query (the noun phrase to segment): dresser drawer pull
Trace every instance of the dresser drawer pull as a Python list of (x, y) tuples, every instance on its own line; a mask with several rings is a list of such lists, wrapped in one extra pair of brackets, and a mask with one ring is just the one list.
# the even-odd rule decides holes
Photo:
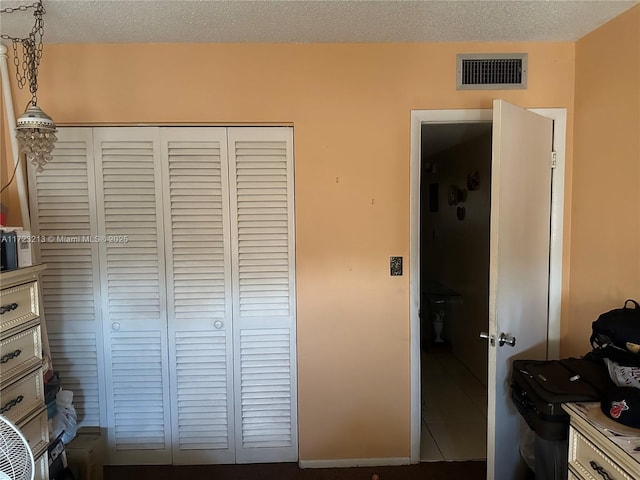
[(600, 466), (594, 461), (590, 461), (590, 465), (596, 472), (602, 476), (604, 480), (614, 480), (605, 470), (604, 468)]
[(3, 414), (7, 412), (12, 408), (21, 402), (24, 398), (21, 394), (19, 396), (9, 402), (3, 406), (0, 410), (0, 414)]
[(16, 309), (17, 309), (19, 305), (17, 303), (13, 303), (11, 304), (0, 306), (0, 315)]
[(2, 364), (6, 363), (15, 358), (19, 356), (22, 352), (20, 349), (16, 349), (15, 351), (8, 353), (4, 355), (0, 358), (0, 364)]

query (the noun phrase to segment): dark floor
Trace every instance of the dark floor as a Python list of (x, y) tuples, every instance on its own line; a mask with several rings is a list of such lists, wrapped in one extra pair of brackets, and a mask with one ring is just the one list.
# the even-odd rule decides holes
[(202, 479), (211, 480), (370, 480), (377, 480), (373, 476), (377, 474), (379, 480), (486, 480), (486, 461), (470, 461), (468, 462), (434, 462), (412, 465), (388, 467), (377, 467), (302, 469), (295, 463), (260, 464), (240, 465), (160, 466), (109, 466), (104, 468), (104, 480), (198, 480)]

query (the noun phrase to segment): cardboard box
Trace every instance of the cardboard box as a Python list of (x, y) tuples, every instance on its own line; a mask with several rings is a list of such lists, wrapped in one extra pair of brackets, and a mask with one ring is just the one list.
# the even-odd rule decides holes
[(107, 458), (107, 452), (105, 438), (98, 433), (78, 433), (74, 439), (65, 447), (67, 460), (70, 469), (77, 473), (76, 480), (103, 480), (103, 467)]

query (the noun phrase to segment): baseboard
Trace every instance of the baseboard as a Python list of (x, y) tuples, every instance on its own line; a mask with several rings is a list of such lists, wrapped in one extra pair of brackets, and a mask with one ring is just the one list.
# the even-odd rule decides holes
[(360, 467), (390, 466), (409, 465), (411, 462), (409, 457), (387, 457), (385, 458), (371, 458), (349, 459), (317, 460), (299, 460), (299, 466), (302, 468), (337, 468)]

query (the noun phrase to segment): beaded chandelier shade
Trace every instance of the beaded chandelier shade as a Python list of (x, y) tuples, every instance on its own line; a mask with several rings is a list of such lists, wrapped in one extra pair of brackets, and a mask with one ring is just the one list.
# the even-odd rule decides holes
[(44, 28), (43, 16), (45, 11), (41, 0), (31, 5), (25, 5), (13, 8), (4, 8), (1, 13), (9, 13), (26, 12), (33, 8), (34, 25), (28, 36), (24, 38), (15, 37), (5, 34), (0, 35), (1, 39), (11, 41), (13, 48), (13, 58), (16, 71), (16, 77), (19, 88), (23, 88), (28, 83), (30, 92), (32, 96), (24, 113), (16, 121), (16, 135), (20, 151), (26, 155), (27, 160), (33, 164), (38, 172), (42, 171), (47, 162), (52, 159), (52, 154), (57, 138), (55, 134), (57, 130), (54, 121), (37, 106), (37, 94), (38, 84), (37, 80), (38, 68), (42, 56)]

